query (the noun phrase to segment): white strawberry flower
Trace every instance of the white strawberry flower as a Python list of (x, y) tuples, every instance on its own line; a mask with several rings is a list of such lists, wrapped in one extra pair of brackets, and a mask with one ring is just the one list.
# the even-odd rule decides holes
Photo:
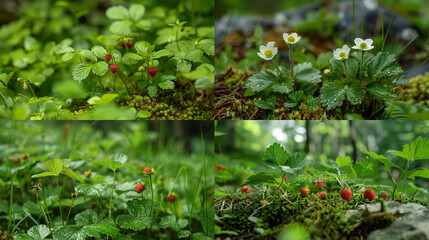
[(276, 42), (270, 41), (272, 42), (268, 42), (266, 46), (265, 45), (261, 45), (260, 48), (260, 52), (258, 52), (258, 55), (265, 60), (272, 60), (274, 57), (278, 52), (278, 50)]
[(299, 40), (300, 42), (301, 37), (300, 36), (299, 37), (297, 33), (293, 33), (289, 34), (288, 33), (284, 33), (283, 36), (285, 42), (290, 45), (296, 44)]
[(343, 61), (349, 58), (350, 48), (346, 45), (345, 44), (342, 48), (338, 48), (334, 50), (333, 55), (334, 55), (334, 59), (338, 60)]
[(366, 51), (370, 50), (374, 48), (374, 46), (372, 46), (373, 42), (373, 40), (372, 39), (368, 39), (364, 40), (360, 38), (356, 38), (354, 41), (356, 45), (351, 48), (364, 51)]

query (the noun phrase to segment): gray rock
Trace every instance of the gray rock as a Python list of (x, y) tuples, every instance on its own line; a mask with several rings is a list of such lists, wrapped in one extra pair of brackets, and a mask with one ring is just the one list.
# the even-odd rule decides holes
[[(399, 218), (388, 227), (384, 229), (375, 230), (368, 235), (368, 240), (382, 240), (386, 239), (397, 240), (409, 240), (413, 239), (420, 240), (429, 240), (429, 208), (415, 203), (402, 204), (395, 201), (386, 201), (386, 212), (392, 214), (399, 215)], [(376, 213), (381, 211), (381, 203), (374, 203), (372, 204), (362, 204), (358, 206), (357, 210), (348, 210), (345, 215), (346, 219), (354, 219), (362, 217), (367, 208), (370, 213)]]

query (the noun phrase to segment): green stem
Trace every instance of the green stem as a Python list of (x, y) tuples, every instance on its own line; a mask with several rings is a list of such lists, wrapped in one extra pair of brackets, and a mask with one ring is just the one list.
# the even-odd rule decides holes
[(15, 105), (16, 105), (16, 103), (8, 88), (6, 86), (6, 90), (8, 94), (11, 98)]
[(350, 82), (351, 80), (348, 74), (346, 65), (345, 61), (343, 61), (345, 72), (346, 78), (349, 79)]
[(291, 70), (291, 76), (293, 79), (294, 73), (293, 66), (294, 68), (293, 59), (293, 45), (289, 45), (289, 54), (290, 58)]
[(148, 235), (148, 239), (150, 239), (149, 236), (150, 238), (150, 233), (152, 229), (153, 223), (153, 209), (154, 197), (152, 181), (151, 176), (152, 176), (150, 173), (149, 177), (150, 181), (151, 193), (151, 204), (150, 215), (151, 225), (150, 229), (147, 234)]
[(100, 85), (102, 88), (102, 90), (104, 90), (104, 86), (103, 85), (100, 77), (98, 76), (99, 81)]
[(278, 65), (278, 57), (276, 58), (277, 60), (276, 61), (272, 61), (275, 66), (277, 70), (277, 75), (281, 76), (280, 75), (281, 71)]
[(109, 218), (111, 218), (112, 203), (113, 191), (114, 193), (115, 179), (116, 172), (114, 169), (114, 176), (112, 188), (110, 200), (109, 207)]
[(72, 201), (68, 214), (66, 221), (66, 225), (67, 225), (71, 211), (71, 210), (73, 206), (74, 198), (73, 196)]
[(364, 61), (364, 51), (362, 51), (361, 63), (360, 70), (360, 82), (362, 82), (362, 76)]
[(44, 218), (51, 233), (52, 235), (52, 232), (49, 221), (48, 220), (45, 212), (43, 208), (40, 203), (38, 196), (38, 192), (36, 189), (36, 197), (37, 203), (39, 207), (42, 212)]
[(179, 45), (179, 32), (180, 24), (177, 24), (176, 27), (176, 42), (179, 53), (181, 51)]
[(279, 186), (276, 190), (277, 191), (280, 189), (284, 181), (284, 177), (287, 175), (285, 173), (282, 178), (282, 180)]
[(58, 199), (60, 214), (63, 226), (65, 225), (63, 219), (62, 211), (61, 206), (60, 194), (59, 187), (58, 176), (56, 176), (57, 187)]
[(407, 163), (404, 169), (401, 173), (398, 178), (398, 180), (395, 184), (395, 185), (392, 195), (394, 201), (395, 199), (395, 192), (397, 188), (397, 187), (402, 179), (401, 180), (403, 173), (407, 171), (409, 167), (410, 161), (407, 161)]
[(13, 183), (16, 176), (18, 172), (17, 171), (11, 181), (11, 189), (10, 200), (9, 213), (8, 232), (9, 232), (10, 227), (11, 223), (12, 217), (11, 218), (13, 207)]
[(196, 24), (195, 15), (194, 0), (191, 0), (192, 11), (193, 19), (193, 23), (195, 31), (195, 37), (198, 38), (198, 32)]

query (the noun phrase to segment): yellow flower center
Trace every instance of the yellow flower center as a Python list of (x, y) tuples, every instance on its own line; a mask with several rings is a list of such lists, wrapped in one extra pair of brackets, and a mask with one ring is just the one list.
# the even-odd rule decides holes
[(339, 58), (340, 56), (343, 60), (344, 59), (348, 56), (347, 55), (345, 52), (341, 52), (340, 54), (339, 52)]
[(269, 58), (271, 57), (273, 53), (271, 49), (267, 49), (264, 51), (264, 55)]
[(291, 35), (287, 38), (288, 42), (294, 42), (295, 41), (295, 37)]
[(364, 42), (363, 41), (360, 45), (361, 50), (362, 49), (365, 49), (369, 46)]

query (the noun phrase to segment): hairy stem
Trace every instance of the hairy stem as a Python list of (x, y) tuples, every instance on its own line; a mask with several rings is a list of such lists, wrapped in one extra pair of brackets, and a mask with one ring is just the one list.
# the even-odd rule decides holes
[(290, 58), (291, 70), (291, 76), (293, 79), (294, 73), (293, 66), (294, 68), (293, 59), (293, 45), (289, 45), (289, 54)]
[(111, 218), (112, 203), (113, 191), (114, 193), (115, 179), (116, 172), (114, 169), (114, 176), (112, 188), (110, 200), (109, 207), (109, 218)]
[(57, 187), (58, 199), (60, 213), (61, 219), (63, 226), (65, 225), (63, 219), (62, 211), (61, 206), (60, 194), (59, 187), (58, 176), (56, 176)]
[(192, 13), (193, 17), (193, 22), (195, 33), (195, 37), (198, 38), (198, 33), (195, 17), (195, 13), (194, 0), (191, 0)]
[(42, 212), (44, 218), (51, 233), (52, 235), (52, 232), (49, 221), (48, 220), (45, 212), (39, 200), (38, 195), (38, 191), (36, 191), (36, 197), (37, 203), (39, 207)]
[(364, 61), (364, 51), (362, 51), (361, 63), (360, 70), (360, 82), (362, 82), (362, 76)]
[(153, 223), (152, 225), (153, 221), (152, 223), (153, 217), (153, 209), (154, 197), (153, 188), (151, 176), (152, 176), (150, 173), (149, 177), (150, 181), (151, 193), (151, 204), (150, 215), (151, 225), (150, 229), (147, 234), (148, 235), (148, 239), (150, 239), (149, 236), (150, 238), (150, 233), (152, 229)]
[(350, 82), (351, 80), (348, 74), (346, 65), (345, 61), (343, 61), (345, 72), (346, 78), (349, 79)]
[(72, 202), (68, 213), (66, 221), (66, 225), (67, 225), (71, 211), (72, 207), (73, 207), (74, 197), (72, 198)]

